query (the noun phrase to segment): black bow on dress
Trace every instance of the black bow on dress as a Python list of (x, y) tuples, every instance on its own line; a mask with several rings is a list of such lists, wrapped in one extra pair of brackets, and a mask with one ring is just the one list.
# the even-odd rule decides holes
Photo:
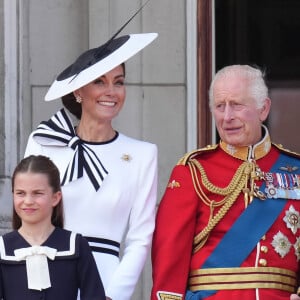
[(85, 144), (76, 134), (71, 120), (64, 109), (62, 109), (52, 116), (50, 120), (41, 122), (33, 134), (34, 139), (40, 144), (46, 146), (67, 146), (74, 150), (73, 155), (67, 167), (61, 183), (63, 185), (82, 177), (84, 172), (85, 171), (96, 191), (99, 189), (101, 184), (108, 173), (107, 171), (94, 151)]

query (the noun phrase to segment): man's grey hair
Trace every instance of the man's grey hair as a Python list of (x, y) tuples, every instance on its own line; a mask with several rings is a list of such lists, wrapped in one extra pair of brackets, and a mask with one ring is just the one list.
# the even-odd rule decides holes
[(231, 65), (223, 68), (218, 71), (215, 75), (211, 83), (209, 90), (209, 101), (210, 109), (212, 109), (214, 101), (214, 97), (213, 93), (215, 82), (224, 79), (233, 75), (237, 75), (245, 79), (249, 82), (249, 86), (250, 94), (256, 102), (258, 109), (263, 107), (265, 98), (268, 98), (268, 89), (265, 82), (264, 74), (259, 68), (255, 68), (248, 65)]

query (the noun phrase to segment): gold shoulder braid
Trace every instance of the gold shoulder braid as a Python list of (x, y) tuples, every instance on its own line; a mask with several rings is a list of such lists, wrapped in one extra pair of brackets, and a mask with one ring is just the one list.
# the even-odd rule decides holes
[(218, 144), (213, 144), (215, 145), (207, 145), (206, 147), (194, 150), (185, 154), (183, 157), (181, 157), (177, 163), (177, 165), (186, 165), (190, 159), (191, 159), (197, 156), (203, 154), (201, 153), (212, 151), (218, 148)]
[(300, 153), (295, 152), (288, 149), (284, 148), (282, 144), (271, 143), (273, 144), (271, 145), (273, 145), (282, 152), (287, 153), (287, 154), (298, 158), (300, 157)]
[[(217, 187), (209, 181), (202, 165), (195, 159), (190, 159), (188, 162), (195, 190), (200, 199), (204, 202), (204, 204), (210, 207), (210, 215), (207, 226), (194, 238), (194, 252), (196, 252), (203, 247), (206, 242), (211, 231), (225, 215), (241, 193), (242, 192), (244, 193), (245, 207), (250, 203), (255, 195), (263, 200), (264, 195), (260, 193), (254, 181), (257, 179), (261, 179), (261, 172), (255, 162), (244, 161), (237, 170), (228, 186), (224, 188)], [(223, 200), (217, 202), (212, 199), (209, 199), (205, 193), (199, 181), (199, 177), (196, 171), (200, 172), (202, 184), (209, 191), (218, 195), (224, 196)], [(222, 206), (216, 215), (214, 215), (214, 208)]]

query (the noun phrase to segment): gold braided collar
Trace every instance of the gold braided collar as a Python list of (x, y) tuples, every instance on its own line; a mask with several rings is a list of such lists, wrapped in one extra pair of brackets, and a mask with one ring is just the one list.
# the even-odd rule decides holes
[(223, 141), (220, 141), (220, 147), (228, 154), (236, 158), (246, 161), (250, 159), (252, 159), (256, 160), (261, 158), (267, 155), (269, 152), (271, 148), (271, 141), (268, 130), (263, 124), (262, 126), (265, 132), (263, 139), (256, 144), (251, 146), (247, 146), (241, 147), (233, 146), (228, 144)]

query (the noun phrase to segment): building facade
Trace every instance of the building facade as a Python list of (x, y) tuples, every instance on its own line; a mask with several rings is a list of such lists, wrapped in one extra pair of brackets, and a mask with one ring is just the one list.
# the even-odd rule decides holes
[[(272, 107), (267, 123), (273, 140), (292, 150), (300, 152), (300, 142), (296, 134), (298, 114), (300, 107), (300, 73), (298, 65), (300, 61), (300, 47), (293, 40), (298, 34), (300, 27), (299, 11), (300, 4), (299, 0), (265, 0), (261, 1), (245, 0), (166, 0), (162, 1), (151, 0), (120, 34), (150, 32), (156, 32), (160, 35), (152, 44), (126, 63), (127, 98), (123, 110), (115, 121), (115, 129), (133, 137), (158, 144), (159, 168), (158, 205), (173, 166), (185, 152), (217, 141), (217, 136), (209, 112), (207, 91), (213, 73), (224, 65), (237, 63), (257, 64), (266, 70)], [(85, 50), (102, 44), (118, 30), (136, 11), (146, 1), (136, 0), (0, 0), (0, 194), (0, 234), (10, 230), (12, 205), (10, 180), (13, 169), (23, 156), (28, 136), (41, 120), (46, 120), (62, 105), (60, 100), (44, 102), (44, 95), (58, 73)], [(151, 265), (149, 259), (132, 300), (149, 300), (151, 285)]]
[[(10, 178), (13, 170), (17, 163), (23, 156), (29, 134), (42, 120), (46, 120), (63, 105), (60, 100), (45, 103), (44, 96), (49, 86), (60, 71), (72, 62), (81, 53), (89, 48), (95, 47), (105, 42), (111, 36), (134, 14), (144, 1), (134, 0), (1, 0), (0, 5), (0, 142), (0, 234), (11, 229), (10, 219), (12, 207)], [(150, 32), (156, 32), (160, 35), (152, 44), (126, 63), (127, 98), (122, 112), (115, 121), (115, 128), (121, 132), (136, 138), (152, 142), (158, 145), (159, 153), (159, 199), (165, 187), (172, 167), (183, 153), (196, 146), (195, 100), (195, 66), (196, 48), (191, 45), (195, 44), (196, 20), (196, 1), (176, 0), (155, 1), (151, 0), (120, 34)], [(151, 265), (149, 259), (136, 290), (133, 299), (148, 299), (151, 287)], [(187, 59), (187, 48), (195, 50), (190, 52), (190, 60)], [(191, 65), (191, 71), (187, 76), (187, 65)], [(191, 134), (187, 135), (188, 128), (192, 128)], [(192, 43), (189, 48), (186, 43)]]

